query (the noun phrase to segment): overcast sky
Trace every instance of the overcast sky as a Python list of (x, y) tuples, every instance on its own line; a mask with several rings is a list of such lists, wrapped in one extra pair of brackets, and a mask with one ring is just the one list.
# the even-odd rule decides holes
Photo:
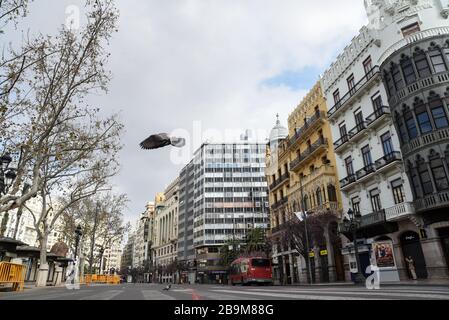
[[(147, 202), (153, 200), (156, 193), (162, 191), (179, 174), (182, 164), (173, 163), (170, 149), (150, 152), (142, 152), (137, 145), (150, 134), (183, 129), (193, 135), (194, 126), (202, 130), (215, 129), (224, 136), (226, 129), (243, 131), (247, 128), (264, 132), (257, 137), (263, 142), (274, 124), (277, 112), (285, 126), (289, 114), (341, 50), (367, 21), (362, 0), (164, 0), (116, 0), (120, 13), (119, 32), (115, 35), (110, 47), (111, 57), (109, 67), (113, 74), (108, 95), (91, 97), (90, 101), (107, 112), (119, 112), (127, 130), (123, 138), (125, 146), (121, 155), (122, 171), (114, 181), (117, 192), (127, 193), (131, 201), (126, 216), (127, 220), (135, 221)], [(20, 26), (29, 27), (31, 32), (54, 33), (66, 18), (65, 12), (68, 5), (82, 5), (84, 1), (36, 0), (31, 6), (29, 15)], [(191, 154), (202, 139), (198, 138), (185, 149)]]

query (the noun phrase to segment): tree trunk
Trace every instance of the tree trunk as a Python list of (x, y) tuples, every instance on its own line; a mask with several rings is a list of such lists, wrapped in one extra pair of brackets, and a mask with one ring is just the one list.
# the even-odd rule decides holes
[(45, 287), (47, 284), (48, 275), (49, 271), (49, 266), (47, 262), (47, 250), (46, 250), (48, 235), (45, 231), (43, 233), (39, 240), (40, 246), (40, 265), (36, 282), (36, 286), (39, 287)]

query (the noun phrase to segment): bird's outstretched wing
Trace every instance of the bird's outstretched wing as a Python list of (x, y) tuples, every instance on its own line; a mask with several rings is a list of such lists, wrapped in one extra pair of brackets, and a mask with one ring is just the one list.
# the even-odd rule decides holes
[(150, 136), (150, 137), (143, 141), (140, 145), (142, 149), (149, 150), (161, 148), (170, 145), (171, 143), (170, 137), (167, 134), (163, 133), (162, 134), (158, 134)]

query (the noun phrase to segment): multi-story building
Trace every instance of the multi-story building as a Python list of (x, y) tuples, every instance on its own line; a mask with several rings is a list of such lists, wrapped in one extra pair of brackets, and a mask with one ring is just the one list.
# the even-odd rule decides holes
[[(444, 252), (437, 238), (437, 231), (423, 224), (416, 211), (424, 213), (431, 207), (439, 208), (444, 207), (444, 192), (439, 194), (432, 173), (440, 178), (445, 171), (443, 163), (444, 150), (434, 147), (442, 144), (448, 136), (441, 135), (447, 110), (443, 106), (432, 109), (426, 101), (432, 100), (435, 94), (444, 97), (443, 85), (449, 79), (444, 74), (448, 57), (444, 53), (445, 39), (444, 34), (448, 34), (448, 23), (445, 17), (447, 6), (438, 0), (404, 0), (370, 1), (365, 2), (370, 19), (370, 24), (362, 28), (360, 32), (337, 58), (321, 79), (329, 108), (328, 115), (331, 125), (345, 213), (350, 210), (362, 215), (357, 235), (361, 267), (357, 265), (354, 253), (352, 233), (343, 226), (341, 231), (349, 241), (343, 251), (347, 258), (348, 271), (355, 272), (359, 268), (363, 273), (369, 265), (374, 264), (380, 268), (382, 282), (394, 281), (409, 278), (406, 259), (411, 255), (421, 278), (434, 274), (439, 276), (443, 274), (444, 259), (436, 257)], [(436, 151), (439, 155), (437, 162), (428, 165), (423, 163), (434, 157)], [(430, 153), (424, 158), (416, 158), (417, 154)], [(441, 228), (444, 238), (444, 230), (441, 219), (437, 228)], [(415, 186), (413, 195), (410, 180)], [(439, 168), (432, 172), (432, 165)], [(430, 135), (436, 139), (426, 140)], [(422, 250), (423, 245), (430, 250)], [(422, 186), (427, 188), (424, 194)], [(428, 200), (431, 193), (434, 198)], [(442, 125), (439, 130), (437, 122)]]
[(133, 269), (133, 256), (135, 235), (134, 233), (130, 233), (128, 237), (127, 242), (123, 250), (123, 251), (120, 263), (120, 269), (121, 271)]
[[(319, 238), (329, 239), (329, 228), (337, 229), (337, 221), (340, 214), (341, 204), (335, 157), (332, 146), (332, 138), (330, 126), (327, 117), (327, 107), (319, 81), (289, 117), (289, 125), (288, 136), (285, 128), (281, 130), (279, 119), (272, 131), (270, 139), (270, 154), (267, 160), (267, 174), (270, 192), (271, 218), (272, 239), (282, 235), (283, 224), (293, 219), (297, 219), (294, 213), (300, 211), (307, 211), (309, 215), (329, 213), (335, 216), (334, 224), (323, 226), (323, 231), (327, 235)], [(311, 266), (313, 270), (313, 277), (316, 282), (326, 282), (344, 279), (344, 265), (335, 262), (341, 262), (340, 243), (315, 243), (311, 250), (316, 251), (315, 258), (311, 259)], [(296, 249), (278, 242), (273, 248), (275, 278), (284, 283), (295, 283), (307, 280), (307, 268), (305, 259), (297, 254)]]
[(179, 266), (183, 265), (184, 266), (183, 270), (180, 270), (180, 281), (184, 283), (195, 283), (196, 269), (196, 265), (194, 243), (194, 221), (193, 206), (194, 199), (193, 195), (194, 191), (194, 165), (192, 161), (182, 169), (179, 178), (179, 194), (178, 229), (178, 242), (177, 251)]
[(163, 283), (170, 282), (177, 282), (175, 269), (177, 258), (178, 232), (179, 185), (179, 177), (166, 188), (164, 195), (164, 203), (156, 213), (154, 227), (155, 225), (155, 238), (153, 246), (154, 260), (157, 269), (161, 268), (161, 274), (158, 275), (158, 280)]
[[(216, 283), (222, 281), (227, 272), (227, 268), (221, 265), (219, 249), (229, 240), (238, 239), (243, 243), (248, 231), (254, 228), (262, 228), (266, 230), (269, 224), (268, 218), (267, 185), (264, 171), (266, 146), (262, 144), (246, 142), (223, 144), (203, 144), (195, 153), (193, 161), (181, 174), (180, 181), (180, 219), (179, 223), (180, 253), (186, 251), (182, 246), (181, 236), (186, 237), (186, 218), (183, 214), (189, 210), (193, 217), (193, 246), (195, 250), (196, 270), (196, 281), (203, 283)], [(185, 191), (191, 193), (185, 197)], [(193, 184), (190, 179), (193, 174)]]
[(121, 248), (121, 241), (116, 241), (106, 248), (103, 254), (103, 260), (101, 266), (102, 272), (104, 273), (113, 274), (120, 270), (121, 266), (121, 260), (123, 251)]
[[(146, 206), (146, 210), (140, 216), (137, 222), (136, 229), (134, 237), (133, 254), (133, 264), (132, 264), (134, 268), (144, 268), (144, 281), (149, 283), (151, 274), (150, 270), (152, 265), (152, 257), (153, 235), (153, 228), (155, 213), (155, 202), (149, 202)], [(158, 197), (156, 197), (156, 201), (160, 201)]]

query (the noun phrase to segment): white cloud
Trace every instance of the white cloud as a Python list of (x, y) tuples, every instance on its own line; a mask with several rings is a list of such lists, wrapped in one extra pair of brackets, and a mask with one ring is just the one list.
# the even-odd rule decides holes
[[(120, 30), (112, 42), (110, 68), (114, 75), (108, 96), (93, 97), (92, 101), (109, 110), (123, 110), (122, 114), (127, 130), (124, 140), (126, 145), (121, 156), (123, 169), (116, 181), (119, 190), (127, 192), (132, 201), (128, 218), (135, 219), (144, 208), (145, 203), (153, 199), (156, 192), (161, 191), (177, 174), (181, 167), (170, 164), (170, 149), (145, 153), (138, 148), (138, 143), (151, 133), (184, 128), (190, 131), (194, 120), (201, 120), (204, 128), (240, 128), (271, 129), (277, 112), (284, 121), (310, 87), (294, 90), (285, 86), (274, 87), (262, 86), (263, 81), (287, 71), (297, 71), (309, 66), (323, 71), (335, 55), (357, 32), (366, 21), (362, 0), (331, 1), (289, 0), (182, 0), (174, 1), (152, 0), (121, 0), (116, 2), (121, 12)], [(79, 1), (61, 1), (41, 0), (32, 5), (28, 21), (34, 30), (49, 32), (64, 21), (65, 6)]]

